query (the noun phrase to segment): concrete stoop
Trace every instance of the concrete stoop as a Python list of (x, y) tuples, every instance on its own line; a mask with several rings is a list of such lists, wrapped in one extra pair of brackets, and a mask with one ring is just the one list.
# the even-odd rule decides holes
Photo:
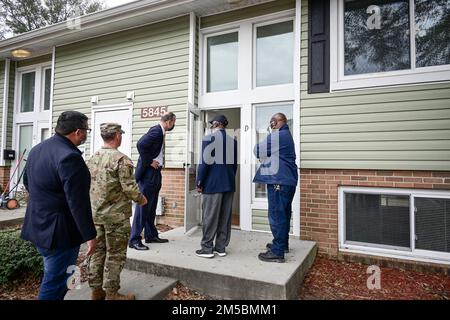
[[(124, 269), (121, 274), (121, 288), (118, 293), (132, 293), (136, 295), (136, 300), (161, 300), (175, 287), (178, 281), (177, 280), (165, 277), (158, 277), (150, 274), (137, 272)], [(69, 290), (65, 297), (65, 300), (91, 300), (91, 291), (87, 282), (83, 282), (80, 289)]]
[(194, 251), (200, 248), (201, 230), (197, 230), (186, 236), (181, 228), (161, 234), (161, 237), (169, 239), (170, 243), (158, 244), (150, 244), (150, 251), (138, 251), (129, 249), (127, 254), (128, 258), (125, 268), (136, 271), (162, 277), (167, 277), (178, 280), (189, 288), (217, 299), (230, 299), (245, 300), (256, 299), (261, 300), (272, 299), (276, 300), (285, 299), (298, 299), (297, 294), (305, 276), (314, 261), (317, 251), (317, 247), (315, 242), (290, 239), (290, 253), (286, 254), (286, 263), (270, 263), (260, 261), (257, 257), (258, 253), (265, 251), (266, 244), (272, 240), (271, 234), (265, 233), (233, 230), (227, 256), (223, 257), (216, 256), (211, 259), (197, 257)]

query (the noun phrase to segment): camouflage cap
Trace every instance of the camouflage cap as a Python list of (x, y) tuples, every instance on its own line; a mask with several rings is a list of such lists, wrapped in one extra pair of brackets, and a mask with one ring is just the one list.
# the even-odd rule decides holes
[(121, 134), (126, 133), (121, 129), (121, 125), (116, 123), (102, 123), (100, 126), (100, 130), (102, 135), (106, 135), (120, 132)]

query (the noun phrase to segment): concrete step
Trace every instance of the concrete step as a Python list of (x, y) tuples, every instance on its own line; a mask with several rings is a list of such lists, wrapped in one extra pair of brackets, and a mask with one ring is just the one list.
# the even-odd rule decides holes
[[(136, 295), (136, 300), (159, 300), (164, 298), (176, 285), (178, 281), (174, 279), (166, 277), (160, 277), (153, 275), (124, 269), (121, 274), (121, 286), (120, 293), (132, 293)], [(90, 300), (91, 292), (87, 282), (83, 282), (80, 289), (70, 290), (66, 295), (65, 300)]]
[(14, 226), (23, 222), (26, 210), (26, 207), (19, 207), (21, 208), (11, 210), (5, 209), (0, 209), (0, 228), (5, 228), (10, 226)]
[(265, 251), (266, 244), (272, 240), (272, 235), (268, 233), (233, 230), (230, 244), (227, 250), (228, 256), (209, 259), (197, 257), (194, 252), (200, 248), (201, 230), (197, 230), (189, 234), (184, 234), (182, 227), (161, 234), (161, 238), (167, 238), (171, 242), (160, 244), (150, 244), (150, 250), (146, 251), (128, 250), (126, 268), (137, 271), (177, 279), (191, 289), (215, 298), (228, 299), (297, 299), (297, 293), (307, 272), (313, 263), (317, 252), (317, 247), (315, 242), (290, 239), (290, 253), (286, 254), (286, 263), (270, 263), (260, 261), (257, 256), (261, 252)]

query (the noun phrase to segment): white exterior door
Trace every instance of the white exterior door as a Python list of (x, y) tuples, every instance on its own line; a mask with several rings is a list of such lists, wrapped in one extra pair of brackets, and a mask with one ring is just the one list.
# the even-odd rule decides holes
[(106, 107), (98, 107), (93, 109), (92, 114), (92, 122), (91, 151), (91, 155), (101, 148), (103, 145), (103, 141), (100, 132), (100, 125), (103, 123), (116, 123), (120, 124), (125, 132), (122, 137), (122, 145), (117, 149), (131, 158), (132, 136), (132, 105), (124, 105), (126, 106)]
[(13, 181), (17, 184), (18, 179), (24, 168), (28, 153), (32, 147), (51, 136), (50, 127), (50, 112), (51, 90), (51, 65), (47, 63), (24, 67), (17, 70), (16, 81), (14, 116), (13, 146), (16, 151), (16, 159), (13, 164), (14, 168), (16, 166), (21, 155), (25, 152), (24, 159), (15, 173)]
[(188, 109), (187, 131), (190, 136), (188, 140), (187, 161), (185, 164), (186, 202), (185, 223), (184, 227), (186, 232), (199, 225), (200, 225), (201, 215), (201, 194), (196, 191), (197, 166), (199, 159), (201, 132), (200, 134), (201, 126), (200, 112), (189, 104), (188, 105)]

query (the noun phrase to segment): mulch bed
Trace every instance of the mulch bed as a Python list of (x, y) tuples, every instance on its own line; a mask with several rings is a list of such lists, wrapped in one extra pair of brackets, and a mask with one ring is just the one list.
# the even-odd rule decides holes
[(22, 279), (18, 279), (7, 285), (0, 285), (0, 300), (35, 300), (38, 294), (40, 285), (40, 278), (38, 278), (33, 275), (23, 275)]
[(163, 299), (166, 300), (211, 300), (211, 298), (207, 296), (201, 294), (195, 291), (190, 289), (178, 282), (175, 288), (173, 288), (171, 292)]
[(450, 300), (450, 277), (439, 274), (427, 274), (411, 271), (406, 271), (401, 269), (381, 268), (381, 290), (369, 290), (367, 287), (367, 280), (370, 275), (366, 273), (368, 266), (363, 264), (335, 261), (320, 257), (318, 257), (304, 281), (303, 287), (299, 290), (299, 298), (307, 300), (316, 300), (320, 299), (327, 300)]

